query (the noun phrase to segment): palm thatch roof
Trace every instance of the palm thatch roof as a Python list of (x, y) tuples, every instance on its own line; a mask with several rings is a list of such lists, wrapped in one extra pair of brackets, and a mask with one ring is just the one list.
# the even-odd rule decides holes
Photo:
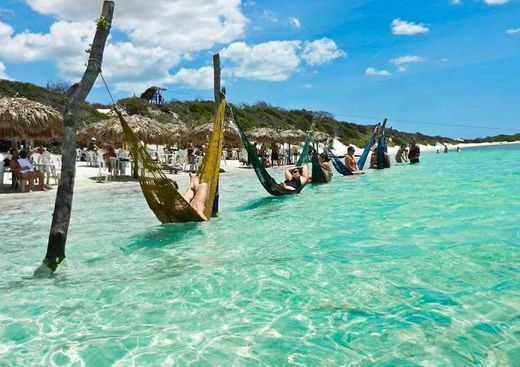
[(16, 137), (21, 138), (42, 139), (59, 137), (62, 133), (62, 115), (55, 109), (46, 105), (25, 98), (15, 97), (0, 97), (0, 138), (10, 139)]
[(298, 143), (304, 140), (307, 135), (306, 133), (299, 129), (295, 129), (297, 130), (284, 130), (280, 132), (280, 142), (283, 143)]
[[(167, 144), (172, 142), (176, 139), (175, 132), (174, 124), (162, 123), (148, 117), (140, 115), (132, 115), (130, 116), (125, 116), (125, 118), (131, 128), (138, 138), (147, 144)], [(80, 130), (77, 135), (78, 139), (86, 141), (93, 137), (101, 141), (109, 143), (119, 143), (123, 142), (123, 132), (122, 127), (118, 118), (114, 117), (109, 119), (100, 121), (89, 125)]]
[(317, 131), (313, 131), (310, 135), (312, 141), (318, 143), (322, 142), (326, 142), (332, 138), (330, 135), (324, 132)]
[(247, 133), (248, 137), (251, 139), (255, 141), (264, 142), (278, 142), (281, 140), (281, 136), (279, 132), (277, 130), (270, 128), (259, 128)]
[[(213, 130), (214, 122), (210, 122), (196, 127), (189, 133), (188, 132), (188, 137), (199, 143), (205, 143), (208, 139)], [(224, 126), (224, 139), (225, 143), (234, 145), (240, 143), (240, 136), (239, 132), (237, 128), (232, 121), (227, 121)]]

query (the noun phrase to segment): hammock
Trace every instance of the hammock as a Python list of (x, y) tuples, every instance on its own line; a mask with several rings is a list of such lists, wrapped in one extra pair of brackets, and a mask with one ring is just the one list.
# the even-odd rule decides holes
[(375, 137), (380, 128), (384, 130), (385, 124), (386, 126), (387, 119), (385, 118), (382, 124), (382, 126), (379, 122), (375, 127), (360, 158), (358, 161), (358, 166), (361, 171), (363, 168), (369, 153), (374, 143)]
[(320, 164), (318, 153), (315, 150), (312, 155), (311, 161), (312, 165), (312, 179), (311, 183), (314, 184), (318, 184), (329, 183), (329, 181), (325, 172), (322, 168)]
[(329, 150), (327, 150), (327, 153), (333, 165), (339, 174), (344, 175), (344, 176), (348, 175), (352, 175), (352, 174), (347, 168), (345, 164), (335, 155)]
[(386, 168), (386, 159), (385, 154), (387, 150), (386, 141), (384, 133), (384, 129), (383, 132), (378, 141), (377, 156), (377, 169), (382, 169)]
[[(260, 182), (267, 192), (274, 196), (278, 196), (296, 194), (300, 193), (305, 185), (300, 186), (300, 188), (293, 190), (288, 190), (279, 184), (270, 176), (261, 160), (257, 155), (255, 149), (248, 140), (242, 128), (235, 117), (231, 109), (230, 108), (232, 117), (237, 127), (243, 143), (248, 155), (248, 159), (253, 167)], [(307, 160), (310, 141), (306, 139), (301, 156), (299, 158), (295, 166), (300, 166)]]
[[(130, 153), (139, 172), (139, 181), (144, 196), (150, 208), (162, 223), (200, 222), (204, 220), (192, 207), (177, 190), (170, 179), (166, 177), (161, 168), (152, 158), (125, 120), (120, 111), (115, 109), (121, 123), (125, 142), (129, 145)], [(203, 212), (208, 220), (211, 216), (216, 194), (223, 143), (223, 131), (225, 107), (226, 103), (224, 97), (217, 108), (213, 131), (210, 138), (207, 151), (197, 175), (201, 183), (207, 183), (209, 188)]]

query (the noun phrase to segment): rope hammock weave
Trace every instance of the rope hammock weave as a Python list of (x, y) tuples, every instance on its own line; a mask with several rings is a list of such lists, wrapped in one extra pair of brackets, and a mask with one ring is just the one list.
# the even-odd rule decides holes
[[(249, 161), (253, 167), (260, 182), (267, 192), (274, 196), (297, 194), (302, 190), (305, 185), (300, 186), (300, 188), (295, 190), (288, 190), (280, 185), (270, 176), (260, 158), (258, 157), (255, 149), (249, 141), (244, 131), (235, 117), (231, 109), (230, 108), (232, 117), (239, 131), (242, 141), (247, 152)], [(310, 142), (309, 139), (306, 139), (301, 156), (299, 158), (295, 166), (300, 166), (308, 161), (308, 150)]]
[[(200, 222), (204, 220), (191, 206), (177, 190), (172, 181), (163, 172), (161, 168), (151, 157), (144, 146), (129, 126), (118, 107), (115, 110), (123, 128), (124, 141), (128, 144), (130, 152), (139, 173), (139, 182), (144, 196), (150, 208), (162, 223)], [(224, 116), (226, 103), (223, 97), (217, 109), (213, 131), (210, 138), (206, 155), (197, 174), (201, 183), (207, 183), (209, 188), (203, 212), (209, 221), (216, 195), (223, 144), (223, 138)]]

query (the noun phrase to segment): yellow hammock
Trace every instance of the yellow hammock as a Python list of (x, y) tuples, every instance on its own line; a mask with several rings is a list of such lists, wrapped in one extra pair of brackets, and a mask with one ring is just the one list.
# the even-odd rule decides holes
[[(144, 146), (126, 122), (120, 111), (116, 108), (116, 112), (122, 125), (124, 138), (129, 147), (131, 155), (139, 173), (139, 180), (143, 194), (150, 208), (162, 223), (200, 222), (204, 220), (191, 206), (177, 190), (170, 179), (164, 174), (161, 168), (151, 157)], [(209, 188), (203, 211), (208, 221), (211, 217), (218, 184), (220, 165), (223, 146), (223, 133), (226, 100), (222, 95), (222, 99), (218, 106), (213, 129), (205, 156), (197, 175), (202, 183), (206, 183)]]

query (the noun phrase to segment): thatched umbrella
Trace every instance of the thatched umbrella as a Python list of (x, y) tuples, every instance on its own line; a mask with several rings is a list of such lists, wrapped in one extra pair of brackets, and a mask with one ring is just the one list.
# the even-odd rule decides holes
[(280, 141), (280, 133), (274, 129), (270, 128), (259, 128), (247, 133), (248, 137), (253, 140), (255, 141), (264, 142), (275, 142)]
[[(146, 144), (165, 144), (175, 139), (172, 128), (168, 123), (161, 123), (148, 117), (140, 115), (125, 116), (126, 120), (136, 136)], [(86, 126), (78, 132), (78, 139), (88, 140), (92, 137), (105, 142), (120, 143), (123, 141), (123, 132), (121, 124), (118, 118), (115, 117), (104, 120)]]
[(304, 140), (307, 135), (306, 133), (299, 129), (295, 130), (284, 130), (280, 132), (280, 138), (279, 142), (283, 143), (287, 143), (291, 144), (298, 143)]
[(14, 137), (35, 139), (39, 138), (42, 139), (52, 138), (60, 136), (62, 132), (62, 115), (52, 107), (25, 98), (9, 97), (2, 97), (0, 100), (0, 137)]
[(310, 136), (313, 142), (318, 143), (328, 142), (327, 141), (332, 138), (331, 137), (330, 135), (324, 132), (316, 131), (315, 131), (311, 133)]
[[(213, 131), (214, 122), (210, 122), (196, 127), (188, 134), (188, 137), (199, 143), (203, 143), (207, 142), (208, 138)], [(229, 144), (234, 145), (241, 143), (239, 131), (232, 121), (227, 121), (224, 126), (224, 141)]]

